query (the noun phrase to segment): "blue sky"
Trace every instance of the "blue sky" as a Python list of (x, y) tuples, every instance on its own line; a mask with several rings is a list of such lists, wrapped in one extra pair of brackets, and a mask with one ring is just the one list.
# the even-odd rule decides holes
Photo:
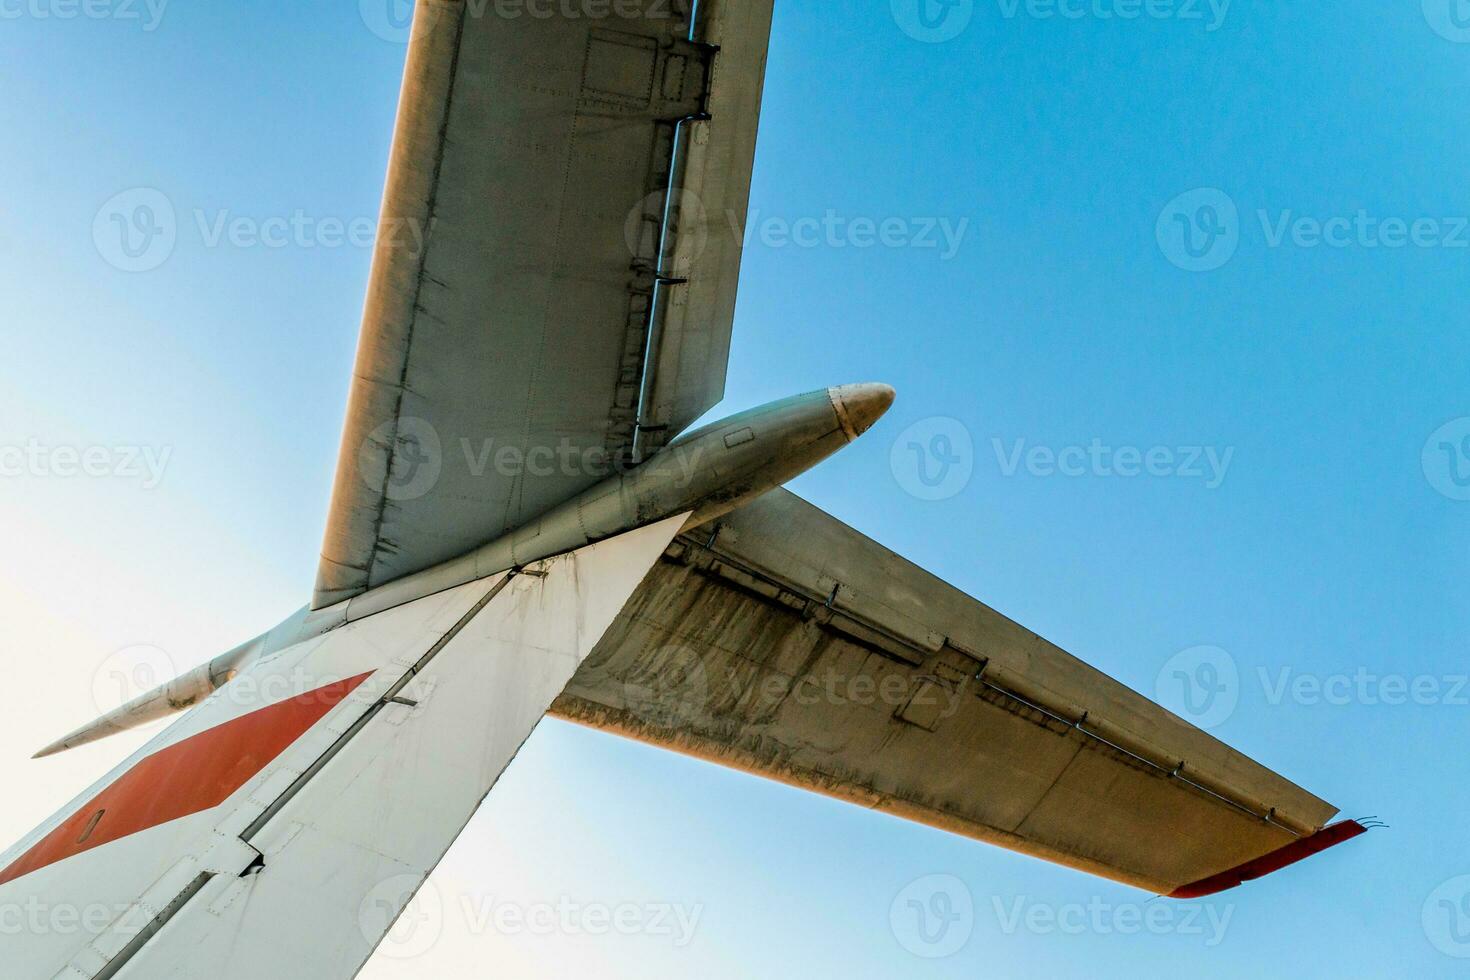
[[(1212, 725), (1214, 733), (1356, 815), (1379, 814), (1393, 827), (1226, 897), (1129, 927), (1160, 904), (1126, 888), (566, 725), (543, 725), (447, 863), (439, 884), (463, 921), (461, 901), (638, 905), (698, 914), (687, 944), (651, 928), (630, 936), (467, 929), (457, 920), (437, 948), (415, 959), (375, 962), (367, 976), (730, 976), (1314, 975), (1461, 976), (1470, 952), (1463, 748), (1470, 723), (1465, 576), (1470, 544), (1470, 329), (1470, 194), (1462, 152), (1470, 133), (1470, 17), (1450, 0), (1260, 5), (1124, 0), (961, 0), (923, 28), (908, 0), (778, 8), (725, 413), (836, 382), (884, 380), (900, 398), (880, 427), (794, 486), (809, 499), (1134, 687)], [(335, 234), (376, 216), (404, 51), (355, 2), (249, 7), (100, 2), (85, 16), (61, 0), (0, 1), (0, 282), (4, 285), (0, 505), (9, 553), (0, 573), (4, 683), (24, 701), (2, 723), (11, 802), (0, 823), (13, 840), (138, 743), (124, 739), (43, 766), (23, 761), (36, 747), (89, 716), (118, 663), (190, 667), (269, 625), (304, 602), (316, 564), (370, 254)], [(156, 269), (129, 273), (106, 238), (109, 202), (142, 189), (162, 195), (176, 215), (174, 247)], [(889, 918), (913, 881), (971, 903), (943, 959)], [(231, 220), (289, 230), (283, 246), (211, 239), (210, 228)], [(61, 447), (100, 447), (97, 477), (71, 476)], [(860, 221), (895, 221), (902, 244), (863, 246)], [(1216, 699), (1178, 687), (1176, 672), (1221, 683)], [(810, 246), (790, 234), (803, 220), (838, 229)]]

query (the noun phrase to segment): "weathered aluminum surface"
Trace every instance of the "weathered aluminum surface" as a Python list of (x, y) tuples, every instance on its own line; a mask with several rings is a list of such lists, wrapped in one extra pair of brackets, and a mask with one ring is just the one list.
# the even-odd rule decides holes
[[(336, 980), (354, 977), (458, 834), (685, 519), (682, 515), (513, 574), (498, 576), (419, 600), (262, 657), (5, 855), (0, 868), (51, 840), (97, 806), (109, 789), (155, 757), (205, 740), (210, 748), (153, 767), (132, 808), (144, 828), (0, 883), (0, 901), (17, 908), (34, 899), (49, 908), (99, 909), (108, 915), (81, 917), (76, 929), (30, 931), (7, 938), (0, 960), (5, 977), (146, 977), (155, 980), (210, 978)], [(231, 777), (251, 764), (255, 740), (221, 737), (234, 722), (252, 724), (255, 737), (273, 735), (272, 711), (316, 703), (332, 685), (347, 684), (351, 693), (326, 703), (304, 730), (277, 737), (283, 748), (247, 776)], [(228, 788), (203, 804), (152, 821), (149, 817), (178, 796), (197, 798), (200, 785), (220, 782)], [(101, 828), (126, 816), (111, 802), (100, 814)]]
[[(603, 480), (630, 457), (641, 421), (644, 449), (655, 450), (722, 397), (741, 245), (724, 218), (746, 210), (771, 16), (771, 0), (704, 0), (698, 42), (689, 40), (688, 0), (633, 0), (611, 18), (506, 16), (460, 0), (425, 0), (417, 9), (342, 449), (313, 607), (322, 608), (442, 562), (502, 535)], [(677, 169), (686, 181), (670, 205), (671, 174)], [(656, 292), (664, 314), (653, 329)]]
[(1166, 894), (1178, 887), (1258, 857), (1328, 823), (1336, 809), (787, 492), (778, 491), (676, 542), (554, 707), (560, 716)]

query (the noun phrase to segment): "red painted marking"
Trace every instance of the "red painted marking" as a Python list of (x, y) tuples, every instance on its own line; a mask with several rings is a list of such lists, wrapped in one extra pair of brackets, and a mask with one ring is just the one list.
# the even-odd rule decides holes
[(1327, 827), (1313, 835), (1299, 839), (1275, 851), (1194, 883), (1182, 886), (1167, 897), (1178, 899), (1190, 899), (1208, 896), (1237, 887), (1244, 882), (1260, 878), (1366, 833), (1367, 829), (1355, 821), (1346, 821)]
[(151, 828), (217, 807), (279, 756), (371, 675), (371, 671), (256, 711), (171, 745), (139, 762), (0, 873), (0, 886), (60, 861)]

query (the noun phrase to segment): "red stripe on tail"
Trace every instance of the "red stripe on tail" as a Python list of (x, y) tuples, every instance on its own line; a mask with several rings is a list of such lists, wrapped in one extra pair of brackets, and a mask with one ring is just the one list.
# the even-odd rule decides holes
[(256, 711), (171, 745), (139, 762), (0, 873), (0, 886), (63, 860), (154, 827), (219, 806), (281, 754), (372, 675), (368, 672)]

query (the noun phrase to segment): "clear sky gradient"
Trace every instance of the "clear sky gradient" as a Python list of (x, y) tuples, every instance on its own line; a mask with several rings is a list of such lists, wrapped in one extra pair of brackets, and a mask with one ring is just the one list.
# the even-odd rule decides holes
[[(1470, 12), (1460, 0), (1212, 5), (1205, 0), (926, 0), (811, 3), (783, 0), (777, 12), (752, 204), (726, 411), (850, 380), (893, 383), (900, 401), (876, 430), (794, 486), (805, 497), (1344, 808), (1393, 825), (1289, 871), (1207, 902), (1178, 905), (1026, 858), (556, 722), (543, 725), (434, 879), (439, 909), (368, 968), (371, 978), (572, 977), (1464, 976), (1470, 965), (1470, 849), (1466, 842), (1470, 606), (1463, 599), (1470, 542), (1470, 180)], [(307, 600), (327, 504), (371, 251), (350, 234), (377, 214), (405, 46), (376, 0), (293, 4), (0, 0), (0, 522), (2, 834), (13, 841), (142, 742), (134, 735), (41, 763), (26, 757), (144, 679), (201, 662), (274, 623)], [(115, 217), (162, 220), (172, 214), (168, 247), (124, 249)], [(595, 911), (622, 908), (637, 927), (595, 935)], [(554, 928), (515, 926), (515, 910), (543, 916)], [(917, 929), (908, 900), (937, 919)]]

